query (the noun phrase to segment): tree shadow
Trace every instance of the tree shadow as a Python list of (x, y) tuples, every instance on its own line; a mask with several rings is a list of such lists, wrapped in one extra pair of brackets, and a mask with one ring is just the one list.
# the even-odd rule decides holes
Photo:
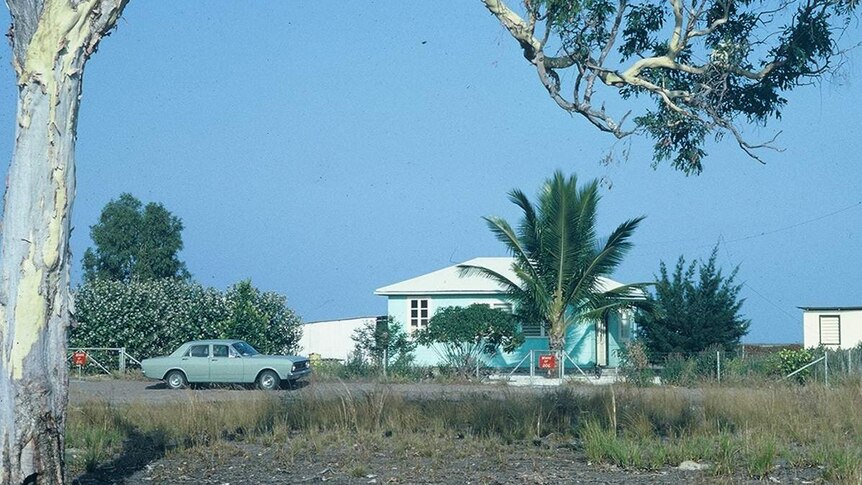
[(107, 484), (115, 484), (124, 483), (126, 478), (143, 469), (150, 463), (165, 456), (166, 444), (166, 439), (163, 432), (158, 431), (142, 433), (136, 430), (130, 430), (129, 436), (124, 443), (122, 452), (110, 462), (100, 464), (92, 470), (88, 471), (72, 480), (72, 485)]

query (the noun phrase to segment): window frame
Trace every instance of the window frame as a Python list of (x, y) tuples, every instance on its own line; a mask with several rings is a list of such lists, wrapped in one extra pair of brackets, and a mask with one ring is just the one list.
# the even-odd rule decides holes
[[(431, 317), (431, 299), (426, 297), (417, 297), (407, 299), (407, 324), (410, 332), (414, 332), (427, 327)], [(416, 312), (416, 316), (414, 318), (414, 311)]]
[[(824, 315), (819, 315), (818, 322), (819, 341), (820, 345), (827, 346), (841, 346), (841, 314), (826, 314)], [(837, 327), (837, 342), (824, 342), (823, 335), (823, 330), (824, 318), (835, 319), (835, 323)]]
[[(209, 358), (211, 354), (210, 345), (208, 344), (197, 344), (189, 346), (188, 351), (183, 356), (193, 358)], [(206, 349), (206, 355), (201, 356), (192, 354), (193, 350), (202, 347)]]

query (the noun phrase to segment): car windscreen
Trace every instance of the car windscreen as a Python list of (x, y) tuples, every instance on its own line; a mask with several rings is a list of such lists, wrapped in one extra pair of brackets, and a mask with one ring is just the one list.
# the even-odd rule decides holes
[(248, 344), (244, 342), (236, 342), (231, 345), (241, 356), (254, 356), (260, 353)]

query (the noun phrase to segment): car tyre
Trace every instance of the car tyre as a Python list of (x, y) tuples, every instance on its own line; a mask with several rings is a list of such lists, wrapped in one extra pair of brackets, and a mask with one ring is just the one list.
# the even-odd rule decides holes
[(271, 370), (265, 370), (258, 376), (257, 383), (257, 387), (262, 390), (277, 390), (280, 386), (280, 378), (277, 373)]
[(165, 381), (168, 387), (172, 389), (182, 389), (187, 387), (187, 381), (185, 376), (182, 371), (176, 370), (171, 370), (165, 377)]

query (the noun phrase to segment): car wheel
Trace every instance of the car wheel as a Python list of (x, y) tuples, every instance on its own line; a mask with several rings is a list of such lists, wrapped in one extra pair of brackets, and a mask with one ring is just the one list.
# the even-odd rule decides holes
[(169, 388), (174, 389), (181, 389), (187, 387), (187, 382), (185, 377), (182, 372), (177, 370), (172, 370), (165, 376), (165, 380)]
[(262, 390), (274, 390), (279, 388), (280, 384), (280, 379), (277, 373), (270, 370), (266, 370), (261, 373), (258, 378), (257, 383), (258, 388)]

